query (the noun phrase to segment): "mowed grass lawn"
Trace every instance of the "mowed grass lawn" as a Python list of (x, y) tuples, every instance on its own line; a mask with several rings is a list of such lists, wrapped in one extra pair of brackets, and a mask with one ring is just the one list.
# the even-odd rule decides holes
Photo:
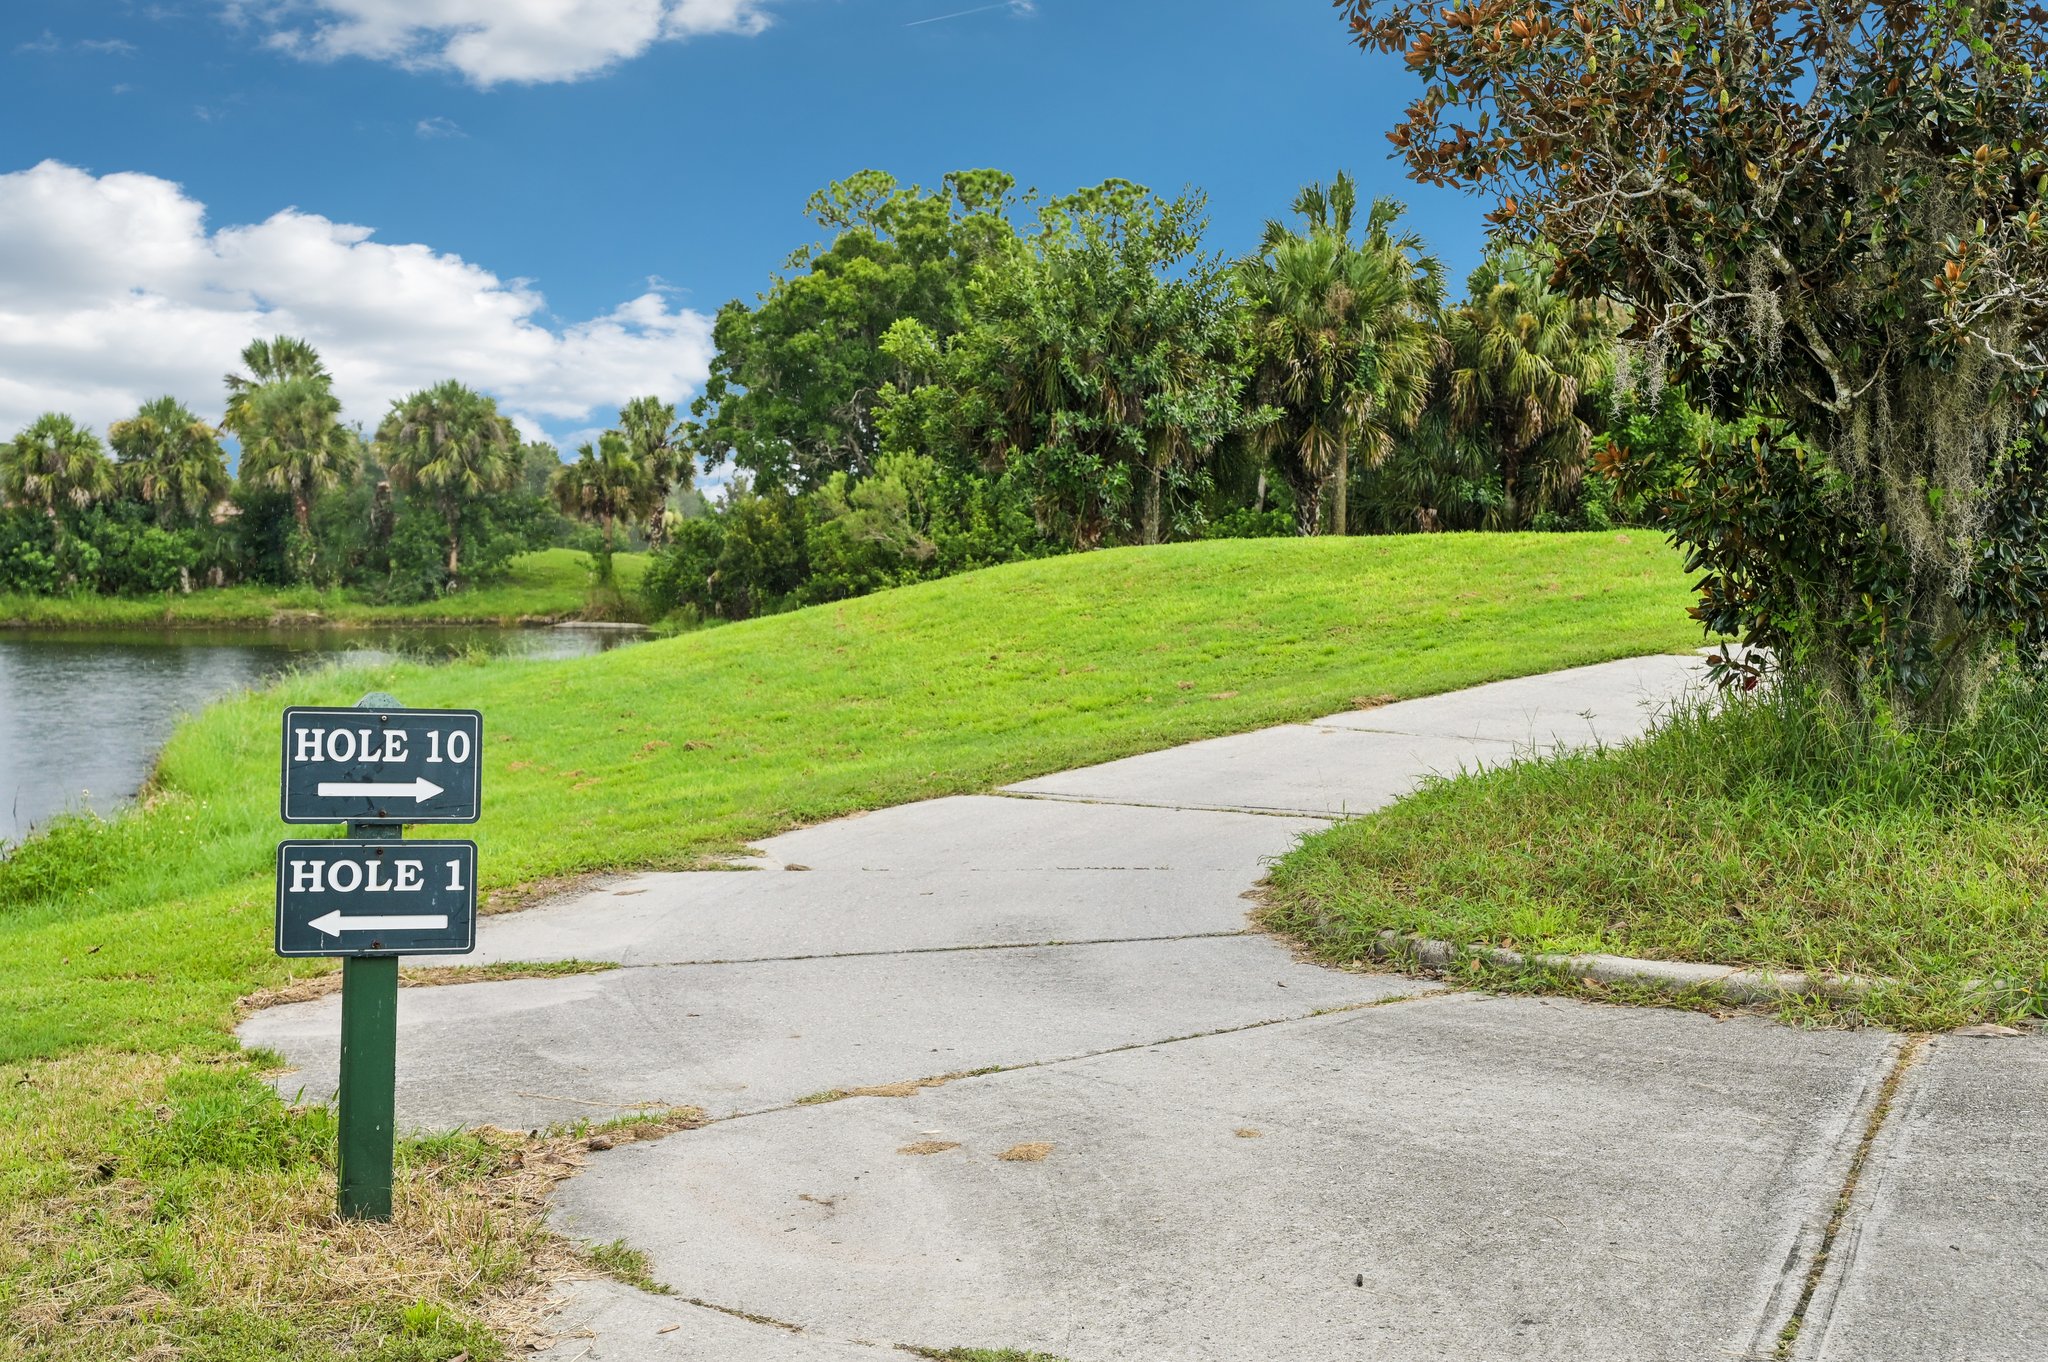
[[(352, 589), (280, 588), (245, 585), (139, 597), (0, 595), (0, 627), (117, 627), (266, 626), (281, 618), (341, 624), (515, 623), (523, 619), (559, 619), (582, 615), (589, 599), (589, 554), (557, 547), (517, 557), (504, 580), (423, 602), (401, 605), (380, 605), (368, 593)], [(646, 554), (616, 554), (615, 576), (629, 594), (646, 569)]]
[[(62, 821), (0, 865), (0, 1243), (0, 1308), (16, 1315), (11, 1346), (57, 1358), (127, 1358), (162, 1343), (198, 1357), (486, 1358), (498, 1344), (475, 1322), (532, 1276), (532, 1216), (516, 1207), (476, 1219), (500, 1156), (472, 1148), (434, 1160), (404, 1190), (390, 1241), (326, 1216), (331, 1132), (322, 1114), (284, 1112), (233, 1049), (236, 998), (325, 967), (270, 955), (279, 709), (290, 703), (348, 703), (377, 688), (416, 706), (474, 706), (485, 714), (484, 818), (475, 830), (487, 890), (624, 867), (683, 866), (792, 825), (1342, 709), (1358, 697), (1413, 696), (1625, 655), (1698, 646), (1678, 558), (1652, 533), (1222, 541), (1100, 553), (1022, 564), (561, 663), (484, 662), (309, 674), (212, 708), (174, 736), (144, 806), (114, 821)], [(402, 1263), (335, 1291), (336, 1262)], [(277, 1271), (278, 1258), (326, 1263), (311, 1283)], [(447, 1250), (480, 1234), (497, 1246), (477, 1263)]]

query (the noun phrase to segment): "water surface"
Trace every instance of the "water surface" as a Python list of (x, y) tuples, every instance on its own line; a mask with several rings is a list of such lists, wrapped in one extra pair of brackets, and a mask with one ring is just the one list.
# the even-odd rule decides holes
[(134, 796), (178, 719), (231, 692), (265, 683), (290, 669), (328, 661), (379, 662), (401, 657), (430, 660), (477, 650), (539, 660), (599, 653), (635, 637), (623, 632), (548, 628), (453, 627), (392, 629), (140, 630), (0, 630), (0, 848), (60, 811), (87, 808), (109, 813)]

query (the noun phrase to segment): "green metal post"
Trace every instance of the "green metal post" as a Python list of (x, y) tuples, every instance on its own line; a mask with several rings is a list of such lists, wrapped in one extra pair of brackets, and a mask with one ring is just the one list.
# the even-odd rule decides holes
[[(338, 1211), (343, 1218), (391, 1220), (394, 1161), (396, 1017), (399, 960), (396, 954), (344, 957), (338, 1101)], [(397, 823), (351, 822), (346, 831), (351, 838), (386, 841), (402, 841), (405, 829)], [(397, 697), (375, 691), (358, 699), (357, 709), (402, 709)]]
[(344, 1218), (384, 1220), (391, 1219), (394, 1145), (395, 1065), (398, 962), (397, 956), (365, 956), (344, 958), (339, 1083), (339, 1212)]

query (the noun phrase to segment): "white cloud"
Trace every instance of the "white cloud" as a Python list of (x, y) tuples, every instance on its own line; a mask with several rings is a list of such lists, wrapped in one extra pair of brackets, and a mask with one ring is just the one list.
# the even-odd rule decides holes
[(767, 27), (766, 0), (228, 0), (231, 16), (267, 26), (269, 44), (304, 58), (320, 60), (357, 57), (390, 62), (409, 69), (457, 71), (475, 85), (571, 81), (591, 76), (641, 54), (654, 43), (719, 33), (752, 35)]
[(438, 115), (419, 120), (415, 126), (415, 135), (424, 140), (459, 138), (466, 138), (467, 134), (454, 120)]
[(711, 319), (650, 291), (588, 321), (549, 323), (543, 297), (527, 281), (503, 279), (482, 267), (423, 245), (377, 243), (369, 229), (286, 208), (260, 223), (208, 229), (202, 205), (170, 181), (138, 173), (93, 174), (53, 161), (0, 177), (0, 439), (45, 410), (62, 410), (101, 429), (155, 395), (171, 392), (203, 415), (219, 416), (223, 379), (249, 339), (281, 333), (303, 336), (321, 350), (349, 418), (373, 426), (394, 396), (452, 376), (492, 394), (524, 430), (607, 422), (625, 399), (648, 392), (679, 401), (703, 382), (711, 355)]

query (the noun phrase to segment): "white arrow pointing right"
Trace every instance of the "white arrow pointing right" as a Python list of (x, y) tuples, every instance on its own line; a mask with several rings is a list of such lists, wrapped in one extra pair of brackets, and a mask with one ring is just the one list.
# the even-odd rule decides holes
[(443, 792), (443, 788), (421, 776), (408, 783), (372, 783), (320, 782), (317, 786), (317, 794), (322, 797), (412, 798), (415, 803), (423, 802)]

